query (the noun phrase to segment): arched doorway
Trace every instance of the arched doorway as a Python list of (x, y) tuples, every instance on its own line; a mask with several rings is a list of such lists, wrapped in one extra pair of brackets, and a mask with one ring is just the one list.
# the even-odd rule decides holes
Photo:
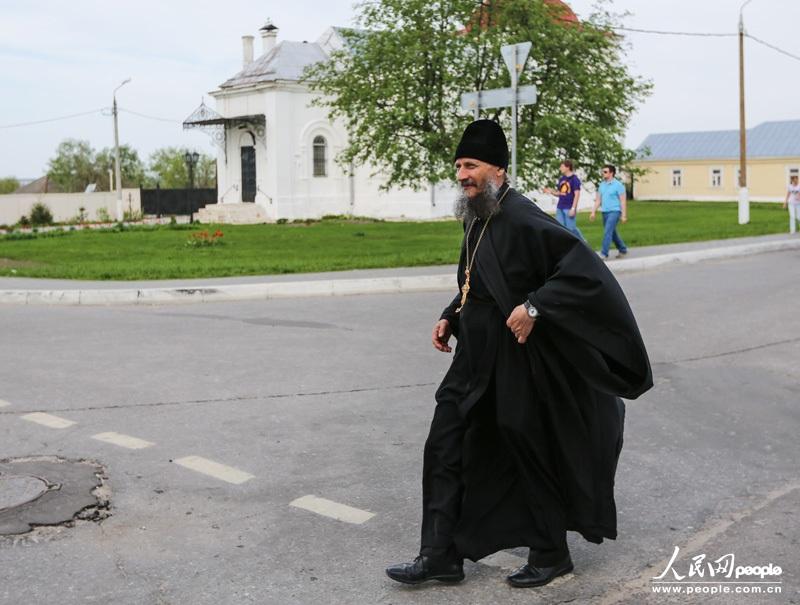
[(252, 133), (247, 132), (242, 138), (240, 150), (241, 156), (241, 172), (242, 194), (242, 202), (255, 202), (257, 188), (256, 173), (256, 161), (255, 138)]

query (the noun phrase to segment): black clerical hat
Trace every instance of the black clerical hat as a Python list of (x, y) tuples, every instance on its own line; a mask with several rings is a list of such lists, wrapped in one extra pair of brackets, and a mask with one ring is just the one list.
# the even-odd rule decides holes
[(468, 125), (456, 150), (454, 159), (465, 158), (474, 158), (502, 168), (507, 169), (509, 160), (509, 152), (506, 137), (500, 125), (492, 120), (483, 119), (472, 122)]

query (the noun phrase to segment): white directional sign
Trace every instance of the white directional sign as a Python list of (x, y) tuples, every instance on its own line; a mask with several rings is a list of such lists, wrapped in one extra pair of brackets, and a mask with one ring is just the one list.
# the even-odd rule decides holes
[(521, 73), (523, 69), (532, 46), (532, 42), (525, 42), (517, 44), (501, 46), (501, 53), (510, 73), (512, 73), (512, 77)]
[[(461, 108), (467, 111), (474, 111), (478, 109), (505, 107), (510, 107), (514, 105), (515, 101), (514, 88), (506, 88), (489, 90), (474, 92), (462, 93), (461, 98)], [(521, 105), (534, 104), (537, 100), (537, 89), (535, 85), (529, 85), (527, 86), (519, 87), (516, 92), (516, 103)]]

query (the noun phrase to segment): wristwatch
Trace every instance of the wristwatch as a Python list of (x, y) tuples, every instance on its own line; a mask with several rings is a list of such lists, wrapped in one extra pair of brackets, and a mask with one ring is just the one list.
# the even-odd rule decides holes
[(525, 307), (529, 316), (533, 319), (537, 319), (540, 314), (537, 308), (532, 305), (527, 299), (524, 303), (524, 307)]

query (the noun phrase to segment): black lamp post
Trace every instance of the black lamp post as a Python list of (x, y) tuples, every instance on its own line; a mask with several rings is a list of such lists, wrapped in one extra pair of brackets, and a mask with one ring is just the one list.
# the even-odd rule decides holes
[(193, 220), (192, 215), (192, 207), (191, 192), (194, 188), (194, 168), (199, 160), (199, 153), (186, 151), (184, 157), (187, 166), (189, 179), (187, 195), (187, 200), (189, 219), (191, 224)]

